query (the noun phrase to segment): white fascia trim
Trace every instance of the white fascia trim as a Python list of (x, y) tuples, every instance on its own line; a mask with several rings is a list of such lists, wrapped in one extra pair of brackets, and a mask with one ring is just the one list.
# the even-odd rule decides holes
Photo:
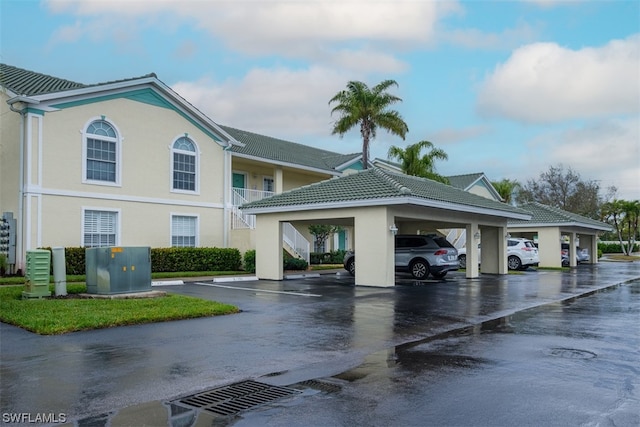
[[(34, 98), (22, 95), (18, 95), (12, 97), (7, 100), (7, 104), (12, 105), (18, 102), (24, 102), (22, 103), (33, 105), (31, 104), (36, 104), (36, 105), (40, 103), (40, 101)], [(8, 94), (12, 94), (14, 93), (8, 90), (7, 91)]]
[(359, 155), (354, 158), (344, 163), (337, 166), (336, 169), (339, 170), (343, 168), (346, 168), (351, 165), (361, 160), (362, 159), (362, 155)]
[(590, 224), (578, 222), (556, 222), (558, 223), (544, 222), (543, 223), (537, 222), (539, 223), (526, 223), (508, 224), (507, 228), (532, 228), (555, 227), (561, 228), (570, 227), (574, 227), (587, 228), (596, 230), (607, 231), (611, 231), (612, 227), (605, 224), (601, 226)]
[(108, 200), (123, 201), (127, 202), (144, 203), (190, 207), (209, 208), (214, 208), (223, 209), (223, 203), (195, 202), (193, 201), (155, 198), (115, 194), (108, 194), (72, 191), (43, 188), (36, 186), (28, 186), (25, 192), (32, 195), (37, 194), (55, 196), (71, 197), (87, 199)]
[(291, 167), (292, 168), (321, 173), (336, 176), (340, 176), (343, 174), (341, 172), (333, 170), (322, 169), (310, 167), (305, 166), (293, 163), (286, 162), (274, 160), (269, 159), (261, 157), (249, 155), (238, 153), (231, 151), (232, 157), (237, 157), (256, 161), (275, 165)]
[(333, 203), (312, 204), (256, 208), (240, 208), (244, 213), (253, 214), (318, 210), (324, 210), (341, 208), (366, 207), (396, 205), (414, 205), (456, 211), (507, 218), (527, 220), (531, 218), (532, 215), (522, 214), (466, 205), (407, 197), (398, 198), (373, 199), (359, 200)]

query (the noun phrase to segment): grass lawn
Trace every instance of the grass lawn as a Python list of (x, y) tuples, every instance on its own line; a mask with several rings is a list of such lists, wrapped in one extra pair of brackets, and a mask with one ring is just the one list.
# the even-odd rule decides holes
[[(239, 309), (234, 306), (187, 296), (168, 294), (163, 297), (131, 299), (96, 299), (72, 298), (74, 294), (86, 292), (86, 285), (82, 283), (67, 283), (68, 298), (59, 298), (22, 300), (21, 296), (24, 286), (0, 286), (0, 321), (43, 335), (62, 334), (77, 331), (156, 322), (239, 313)], [(55, 291), (52, 284), (50, 290)]]

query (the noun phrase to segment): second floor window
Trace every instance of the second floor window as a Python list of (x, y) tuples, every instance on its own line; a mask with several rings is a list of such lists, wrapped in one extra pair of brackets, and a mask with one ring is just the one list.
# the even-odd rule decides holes
[(117, 135), (114, 129), (110, 124), (103, 120), (96, 120), (89, 124), (86, 133), (86, 180), (91, 181), (100, 181), (110, 183), (116, 183), (118, 175), (118, 140)]
[(192, 191), (196, 191), (196, 150), (195, 145), (188, 137), (181, 137), (174, 142), (172, 152), (173, 157), (172, 161), (173, 175), (172, 188), (175, 190)]

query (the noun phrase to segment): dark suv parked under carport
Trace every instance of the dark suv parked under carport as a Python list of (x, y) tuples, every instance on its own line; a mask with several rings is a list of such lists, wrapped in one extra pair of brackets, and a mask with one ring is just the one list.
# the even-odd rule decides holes
[[(458, 255), (456, 248), (443, 237), (432, 235), (395, 235), (395, 267), (396, 271), (401, 271), (410, 272), (414, 278), (419, 280), (426, 279), (430, 274), (436, 278), (443, 278), (450, 271), (454, 271), (459, 268)], [(344, 257), (344, 267), (351, 275), (355, 275), (355, 253), (349, 250)]]

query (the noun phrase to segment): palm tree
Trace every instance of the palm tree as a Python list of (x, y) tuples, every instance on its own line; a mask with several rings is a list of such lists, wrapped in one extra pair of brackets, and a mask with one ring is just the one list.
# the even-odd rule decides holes
[(521, 187), (520, 183), (516, 180), (510, 180), (505, 178), (500, 181), (496, 181), (490, 182), (493, 186), (505, 203), (512, 204), (514, 197), (514, 193)]
[[(448, 184), (449, 180), (435, 172), (435, 160), (448, 160), (448, 156), (446, 152), (439, 148), (437, 148), (429, 141), (424, 140), (417, 143), (409, 145), (405, 149), (395, 146), (390, 146), (388, 153), (388, 159), (396, 159), (400, 161), (402, 170), (405, 174), (427, 178)], [(421, 151), (426, 148), (431, 150), (421, 157), (420, 156)]]
[(382, 128), (393, 134), (398, 135), (404, 140), (408, 127), (398, 112), (388, 108), (393, 104), (403, 100), (386, 92), (392, 86), (399, 86), (395, 80), (385, 80), (370, 89), (365, 83), (358, 81), (349, 81), (346, 89), (339, 92), (330, 100), (328, 104), (337, 103), (330, 113), (338, 112), (340, 116), (334, 124), (332, 134), (339, 134), (340, 137), (359, 124), (363, 142), (362, 151), (364, 169), (368, 169), (369, 151), (370, 140), (375, 138), (377, 129)]

